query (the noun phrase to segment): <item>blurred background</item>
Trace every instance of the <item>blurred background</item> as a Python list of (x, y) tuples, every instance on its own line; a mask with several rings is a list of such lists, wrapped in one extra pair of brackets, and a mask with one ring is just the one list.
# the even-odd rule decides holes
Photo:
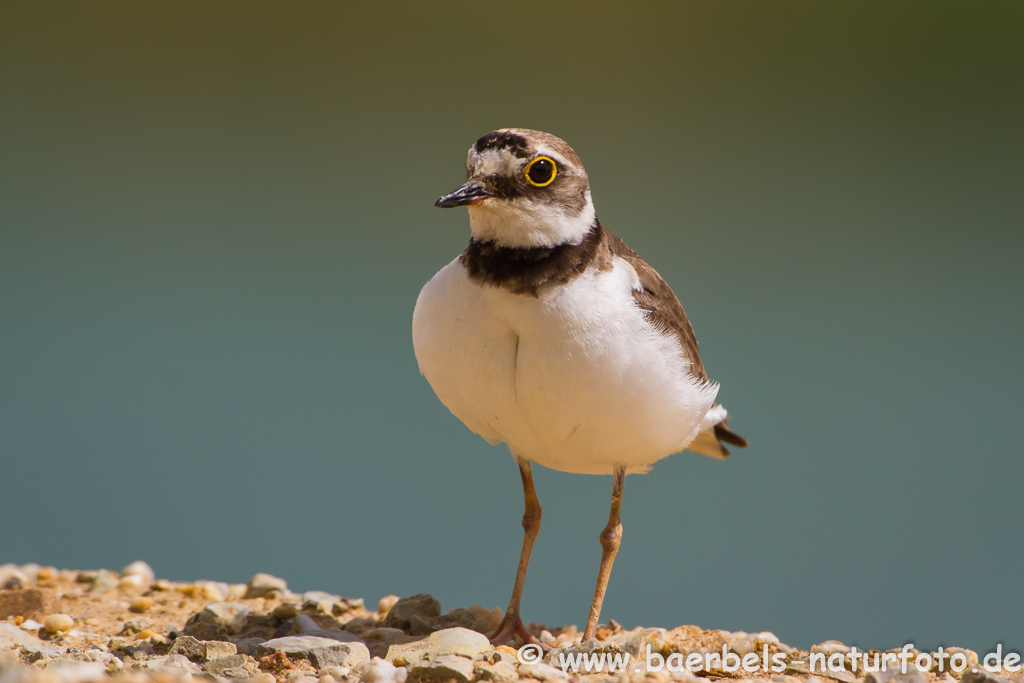
[[(469, 240), (466, 212), (434, 210), (433, 200), (462, 182), (465, 151), (481, 134), (506, 125), (548, 130), (571, 143), (587, 165), (600, 218), (663, 274), (685, 305), (735, 428), (753, 444), (723, 463), (683, 453), (626, 482), (623, 541), (602, 616), (625, 624), (767, 630), (802, 648), (832, 637), (863, 647), (962, 645), (986, 652), (998, 642), (1021, 652), (1024, 460), (1021, 456), (1024, 203), (1024, 5), (1012, 2), (532, 3), (157, 2), (8, 3), (0, 26), (0, 561), (111, 569), (145, 558), (163, 578), (244, 581), (258, 570), (280, 575), (296, 590), (320, 589), (372, 599), (431, 591), (445, 607), (507, 604), (521, 541), (520, 481), (505, 448), (488, 446), (446, 411), (416, 368), (409, 325), (418, 290)], [(536, 471), (545, 516), (526, 586), (523, 617), (551, 625), (584, 623), (596, 575), (611, 478)]]

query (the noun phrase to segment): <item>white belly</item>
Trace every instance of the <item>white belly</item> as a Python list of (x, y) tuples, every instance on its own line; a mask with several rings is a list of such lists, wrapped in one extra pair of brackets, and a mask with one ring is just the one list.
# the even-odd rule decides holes
[(610, 272), (589, 271), (534, 298), (471, 282), (457, 258), (431, 279), (420, 293), (413, 318), (413, 343), (420, 368), (444, 405), (473, 431), (491, 442), (506, 442), (515, 455), (550, 468), (576, 473), (609, 474), (619, 465), (633, 472), (646, 470), (656, 460), (683, 449), (694, 438), (717, 393), (718, 385), (701, 383), (692, 376), (675, 338), (652, 329), (630, 294), (637, 275), (629, 265), (617, 258)]

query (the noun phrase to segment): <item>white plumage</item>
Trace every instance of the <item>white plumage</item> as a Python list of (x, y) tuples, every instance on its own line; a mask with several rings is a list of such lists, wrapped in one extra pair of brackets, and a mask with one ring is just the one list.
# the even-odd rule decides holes
[(632, 296), (636, 274), (631, 265), (615, 257), (611, 271), (588, 270), (564, 286), (555, 287), (534, 298), (471, 282), (458, 258), (433, 277), (420, 293), (413, 317), (413, 342), (420, 369), (442, 402), (472, 430), (490, 442), (506, 442), (514, 455), (553, 469), (585, 474), (611, 474), (619, 464), (629, 472), (645, 471), (654, 461), (683, 449), (701, 430), (718, 391), (717, 384), (700, 382), (691, 375), (675, 338), (652, 327)]

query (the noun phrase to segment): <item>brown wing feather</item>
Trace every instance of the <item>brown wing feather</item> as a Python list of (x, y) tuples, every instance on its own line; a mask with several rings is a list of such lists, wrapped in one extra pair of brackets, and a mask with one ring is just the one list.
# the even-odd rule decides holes
[(664, 279), (648, 264), (619, 238), (602, 226), (606, 234), (607, 243), (611, 252), (631, 265), (638, 275), (643, 290), (634, 290), (633, 295), (640, 308), (647, 312), (649, 320), (658, 328), (675, 335), (679, 340), (684, 355), (691, 364), (691, 373), (699, 379), (707, 381), (708, 377), (701, 361), (696, 338), (691, 325), (680, 302)]

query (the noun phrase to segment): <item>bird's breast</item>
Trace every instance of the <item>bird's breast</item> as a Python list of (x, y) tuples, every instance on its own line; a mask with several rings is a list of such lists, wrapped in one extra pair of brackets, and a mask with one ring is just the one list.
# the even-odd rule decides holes
[(551, 468), (580, 473), (610, 473), (618, 463), (636, 470), (682, 448), (713, 401), (715, 393), (691, 377), (676, 340), (652, 328), (630, 294), (636, 275), (625, 263), (604, 271), (588, 270), (570, 282), (532, 298), (472, 282), (457, 259), (443, 269), (422, 289), (414, 315), (414, 346), (421, 369), (442, 402), (472, 430), (492, 442), (507, 442), (515, 454)]

